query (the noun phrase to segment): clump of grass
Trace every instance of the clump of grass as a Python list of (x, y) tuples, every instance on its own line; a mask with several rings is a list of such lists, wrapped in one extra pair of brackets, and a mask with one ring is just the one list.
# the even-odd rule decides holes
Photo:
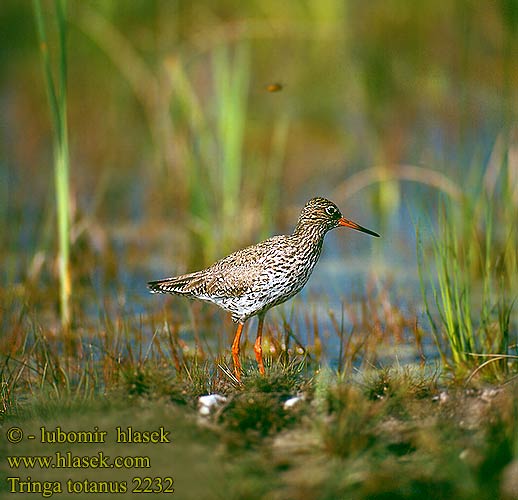
[[(331, 455), (348, 458), (376, 452), (380, 450), (396, 455), (410, 452), (414, 447), (415, 436), (409, 437), (413, 432), (413, 425), (407, 425), (401, 418), (408, 420), (416, 411), (412, 406), (417, 400), (430, 401), (437, 388), (437, 376), (433, 373), (427, 373), (421, 369), (412, 370), (406, 367), (398, 369), (389, 368), (373, 369), (358, 380), (339, 374), (335, 376), (330, 372), (323, 371), (317, 378), (315, 392), (320, 422), (319, 426), (325, 451)], [(380, 441), (380, 433), (385, 433), (384, 422), (389, 421), (387, 425), (399, 430), (392, 437), (385, 436)]]
[(247, 388), (257, 392), (277, 394), (281, 397), (288, 397), (297, 393), (305, 390), (308, 380), (306, 377), (309, 370), (308, 363), (306, 359), (299, 360), (295, 358), (286, 364), (282, 362), (273, 363), (267, 367), (266, 376), (261, 376), (255, 366), (247, 377), (245, 381)]
[(219, 416), (219, 422), (225, 430), (227, 445), (231, 447), (249, 447), (259, 444), (265, 437), (273, 435), (291, 426), (300, 417), (300, 413), (284, 407), (283, 403), (289, 398), (298, 394), (308, 395), (311, 391), (312, 381), (304, 376), (305, 362), (293, 362), (285, 366), (278, 362), (267, 369), (265, 376), (261, 376), (256, 370), (245, 376), (242, 385), (230, 395), (230, 400)]
[(322, 422), (322, 437), (324, 449), (327, 454), (344, 458), (366, 452), (376, 442), (374, 431), (375, 426), (380, 416), (380, 407), (370, 404), (358, 388), (344, 384), (338, 384), (329, 389), (327, 404), (327, 416)]
[(225, 429), (225, 438), (229, 447), (247, 447), (259, 444), (265, 437), (274, 434), (287, 426), (292, 421), (292, 415), (283, 408), (280, 398), (268, 393), (256, 392), (247, 390), (233, 396), (220, 415), (219, 422)]
[(197, 399), (203, 395), (213, 393), (226, 394), (234, 389), (232, 384), (219, 374), (217, 367), (214, 362), (207, 360), (202, 361), (195, 358), (184, 363), (179, 373), (172, 366), (160, 367), (151, 361), (147, 362), (140, 366), (136, 366), (129, 363), (122, 371), (122, 379), (120, 384), (114, 388), (112, 392), (121, 391), (131, 399), (138, 398), (145, 398), (151, 400), (164, 398), (180, 405), (187, 405), (194, 409), (197, 405)]
[(421, 398), (430, 397), (437, 392), (438, 384), (438, 372), (410, 366), (390, 366), (368, 371), (361, 377), (361, 383), (368, 398), (373, 400), (397, 397), (411, 398)]
[[(441, 206), (438, 219), (439, 232), (434, 234), (433, 253), (436, 275), (436, 280), (432, 273), (430, 264), (425, 258), (418, 229), (417, 240), (418, 265), (425, 308), (441, 358), (446, 367), (457, 377), (462, 378), (481, 365), (484, 356), (503, 355), (494, 362), (486, 363), (485, 376), (500, 378), (508, 373), (508, 357), (515, 342), (511, 337), (512, 311), (518, 292), (515, 258), (518, 236), (512, 216), (517, 214), (517, 208), (505, 193), (495, 205), (485, 192), (471, 198), (466, 198), (463, 207), (457, 207), (445, 201)], [(427, 296), (425, 280), (429, 281), (439, 318), (437, 321)], [(509, 221), (508, 225), (501, 225), (500, 220)]]

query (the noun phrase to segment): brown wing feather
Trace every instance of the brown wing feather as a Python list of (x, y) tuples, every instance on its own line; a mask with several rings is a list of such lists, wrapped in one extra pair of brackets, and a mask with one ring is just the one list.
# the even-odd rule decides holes
[(210, 275), (210, 277), (206, 283), (206, 292), (211, 295), (217, 297), (239, 297), (250, 287), (250, 276), (244, 273), (226, 273), (223, 271), (219, 271)]
[(148, 282), (147, 285), (151, 292), (156, 293), (173, 293), (183, 295), (196, 295), (198, 291), (197, 289), (203, 286), (203, 280), (199, 272), (179, 276)]
[(263, 270), (264, 266), (264, 259), (275, 259), (277, 247), (282, 246), (289, 250), (291, 246), (286, 246), (286, 236), (275, 236), (256, 245), (248, 247), (233, 253), (215, 263), (211, 266), (200, 271), (175, 277), (149, 282), (148, 286), (152, 293), (171, 293), (203, 298), (204, 294), (214, 298), (239, 297), (248, 292)]
[(249, 285), (248, 281), (243, 273), (235, 274), (228, 274), (221, 270), (210, 272), (205, 270), (194, 273), (153, 281), (148, 283), (148, 287), (152, 293), (170, 293), (195, 297), (203, 295), (210, 295), (216, 297), (239, 297), (248, 289)]

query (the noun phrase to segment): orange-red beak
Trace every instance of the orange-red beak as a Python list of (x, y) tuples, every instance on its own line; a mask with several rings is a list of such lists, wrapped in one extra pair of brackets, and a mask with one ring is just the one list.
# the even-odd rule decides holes
[(341, 226), (348, 227), (368, 234), (376, 237), (380, 237), (380, 235), (379, 234), (364, 227), (363, 227), (356, 223), (343, 217), (338, 220), (338, 224)]

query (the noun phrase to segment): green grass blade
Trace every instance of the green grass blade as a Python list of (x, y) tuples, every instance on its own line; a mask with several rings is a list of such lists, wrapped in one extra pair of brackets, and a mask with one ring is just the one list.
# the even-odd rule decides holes
[(70, 262), (70, 206), (69, 183), (69, 156), (67, 126), (66, 90), (67, 80), (66, 25), (66, 0), (55, 0), (55, 5), (59, 43), (58, 82), (57, 87), (53, 78), (44, 19), (40, 0), (33, 0), (33, 5), (47, 92), (53, 125), (54, 145), (54, 172), (56, 200), (59, 254), (60, 310), (62, 324), (66, 329), (70, 324), (70, 309), (71, 285)]

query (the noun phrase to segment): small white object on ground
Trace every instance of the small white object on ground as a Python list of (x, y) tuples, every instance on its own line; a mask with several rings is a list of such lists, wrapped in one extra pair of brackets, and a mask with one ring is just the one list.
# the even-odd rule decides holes
[(201, 396), (198, 401), (199, 409), (199, 413), (204, 416), (208, 416), (219, 406), (226, 402), (227, 398), (221, 395), (217, 394), (209, 394), (211, 395)]
[(304, 400), (304, 396), (295, 396), (288, 399), (284, 402), (283, 407), (286, 410), (292, 408)]

